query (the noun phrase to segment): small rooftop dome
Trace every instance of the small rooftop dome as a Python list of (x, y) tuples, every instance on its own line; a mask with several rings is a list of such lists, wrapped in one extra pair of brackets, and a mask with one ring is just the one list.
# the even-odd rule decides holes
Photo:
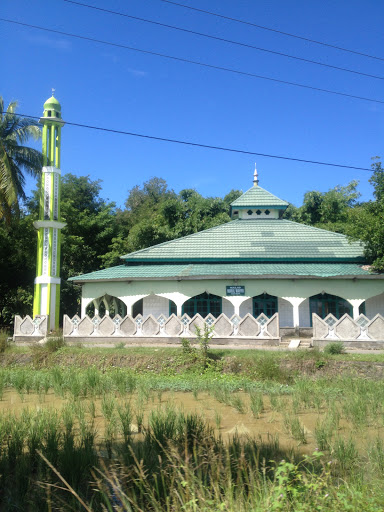
[(53, 96), (47, 100), (44, 104), (44, 110), (55, 110), (60, 112), (61, 110), (61, 106), (58, 100)]

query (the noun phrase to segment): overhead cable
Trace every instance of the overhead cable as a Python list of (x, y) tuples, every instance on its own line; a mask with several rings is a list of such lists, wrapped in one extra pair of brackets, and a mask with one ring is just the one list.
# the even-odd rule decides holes
[(204, 33), (191, 30), (180, 27), (142, 18), (124, 13), (94, 6), (73, 0), (62, 0), (65, 2), (107, 13), (120, 16), (147, 23), (199, 36), (247, 48), (280, 56), (325, 67), (376, 79), (384, 80), (384, 76), (375, 75), (351, 69), (333, 65), (318, 61), (296, 56), (273, 50), (255, 46), (253, 45)]
[(171, 60), (200, 66), (206, 68), (213, 69), (230, 73), (269, 81), (316, 91), (355, 99), (367, 101), (375, 103), (384, 104), (384, 101), (337, 91), (303, 84), (274, 78), (234, 69), (201, 62), (151, 51), (133, 47), (126, 45), (75, 34), (57, 30), (39, 26), (4, 18), (0, 18), (1, 21), (22, 26), (60, 35), (87, 41), (119, 48), (168, 59)]
[[(205, 144), (162, 137), (119, 130), (103, 127), (65, 121), (66, 125), (101, 131), (111, 133), (136, 137), (177, 144), (201, 148), (206, 149), (210, 149), (248, 155), (299, 162), (304, 163), (356, 170), (368, 171), (372, 172), (372, 169), (328, 162), (310, 160), (298, 158), (279, 155), (275, 155), (252, 151), (243, 150), (239, 149)], [(40, 117), (16, 113), (6, 113), (6, 115), (12, 115), (20, 117), (26, 117), (32, 119), (40, 119)]]
[(183, 4), (170, 0), (158, 0), (163, 2), (187, 9), (199, 12), (213, 16), (231, 21), (269, 31), (287, 36), (305, 41), (335, 49), (346, 52), (373, 59), (384, 61), (384, 58), (376, 56), (359, 51), (350, 49), (321, 41), (309, 38), (295, 34), (257, 24), (246, 20), (232, 17), (220, 14), (216, 12), (209, 11), (202, 9)]

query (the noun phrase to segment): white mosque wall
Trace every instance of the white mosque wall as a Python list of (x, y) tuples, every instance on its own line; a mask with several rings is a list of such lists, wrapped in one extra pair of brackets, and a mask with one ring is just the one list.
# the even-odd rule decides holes
[(280, 326), (283, 327), (292, 327), (294, 326), (293, 321), (293, 307), (291, 303), (286, 300), (279, 297), (278, 300), (278, 310), (280, 321)]
[(309, 299), (307, 298), (300, 304), (299, 309), (299, 321), (300, 327), (311, 327), (310, 312)]
[(151, 313), (157, 319), (160, 315), (169, 316), (169, 300), (163, 297), (155, 295), (149, 295), (143, 298), (143, 316), (147, 316)]
[(250, 299), (246, 299), (240, 306), (240, 317), (245, 317), (248, 313), (252, 315), (253, 313), (252, 298), (248, 298)]
[[(246, 296), (251, 297), (265, 293), (279, 297), (288, 297), (305, 299), (300, 306), (300, 326), (310, 326), (308, 297), (324, 292), (341, 297), (347, 300), (366, 300), (366, 307), (367, 315), (371, 317), (377, 312), (384, 313), (384, 280), (380, 279), (374, 280), (330, 279), (294, 279), (236, 279), (236, 285), (245, 287)], [(172, 299), (180, 308), (182, 303), (196, 295), (207, 292), (226, 298), (226, 286), (233, 285), (234, 281), (230, 279), (197, 279), (195, 280), (170, 280), (117, 282), (105, 281), (84, 284), (82, 288), (82, 315), (85, 314), (85, 306), (95, 298), (108, 294), (119, 298), (126, 304), (128, 312), (136, 300), (151, 295), (158, 313), (169, 314), (167, 299)], [(280, 301), (279, 312), (283, 317), (281, 321), (281, 326), (290, 321), (291, 314), (287, 305)], [(252, 313), (252, 299), (248, 298), (240, 304), (240, 316), (244, 317), (247, 313)], [(224, 313), (230, 307), (226, 299), (223, 303)], [(163, 299), (156, 298), (155, 295), (162, 295)]]
[(365, 305), (365, 313), (368, 318), (371, 319), (377, 314), (383, 314), (384, 310), (384, 293), (380, 293), (382, 294), (377, 295), (366, 300)]
[(223, 297), (222, 304), (222, 313), (226, 315), (229, 319), (230, 318), (233, 316), (234, 312), (234, 308), (233, 304)]

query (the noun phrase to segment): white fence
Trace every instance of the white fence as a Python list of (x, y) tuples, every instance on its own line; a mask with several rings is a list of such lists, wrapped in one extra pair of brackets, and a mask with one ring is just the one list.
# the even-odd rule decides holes
[[(72, 319), (64, 314), (63, 325), (63, 334), (66, 340), (72, 343), (80, 342), (99, 343), (113, 343), (127, 339), (137, 343), (154, 340), (170, 342), (181, 337), (196, 338), (198, 328), (204, 330), (204, 325), (211, 329), (212, 339), (241, 340), (256, 340), (263, 342), (279, 343), (279, 318), (277, 313), (270, 318), (263, 314), (255, 318), (250, 314), (241, 317), (237, 315), (229, 317), (223, 314), (216, 318), (210, 314), (204, 318), (199, 313), (191, 318), (186, 314), (180, 317), (173, 314), (169, 316), (160, 315), (157, 319), (152, 315), (145, 316), (139, 315), (134, 318), (130, 315), (123, 317), (117, 315), (112, 318), (107, 315), (103, 317), (96, 316), (92, 317), (86, 316), (82, 318), (76, 315)], [(15, 317), (14, 338), (15, 342), (32, 343), (45, 337), (47, 333), (47, 318), (42, 316), (34, 319), (28, 316), (24, 318)]]
[(72, 338), (81, 337), (142, 337), (195, 337), (197, 328), (204, 329), (204, 323), (212, 330), (213, 338), (233, 337), (273, 339), (279, 339), (279, 326), (278, 313), (269, 318), (264, 313), (255, 318), (249, 314), (242, 318), (236, 315), (229, 318), (223, 314), (216, 318), (210, 314), (204, 318), (199, 313), (191, 318), (186, 314), (179, 318), (173, 314), (168, 317), (161, 315), (157, 318), (150, 314), (145, 317), (139, 315), (134, 318), (129, 314), (123, 318), (117, 315), (113, 318), (106, 316), (102, 318), (95, 316), (91, 318), (87, 316), (81, 319), (77, 315), (71, 319), (64, 315), (63, 332), (64, 336)]
[(321, 319), (318, 315), (313, 314), (313, 341), (320, 341), (365, 342), (384, 342), (384, 319), (382, 315), (378, 314), (371, 320), (362, 314), (358, 318), (354, 320), (347, 313), (338, 319), (330, 313), (325, 319)]

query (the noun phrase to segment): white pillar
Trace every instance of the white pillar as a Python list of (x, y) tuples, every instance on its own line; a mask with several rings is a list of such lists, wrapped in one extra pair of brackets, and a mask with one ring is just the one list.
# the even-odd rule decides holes
[(104, 296), (102, 300), (104, 304), (105, 308), (105, 314), (106, 316), (110, 316), (110, 310), (109, 312), (110, 308), (109, 303), (107, 296)]
[(148, 295), (134, 295), (136, 296), (131, 296), (117, 297), (126, 305), (127, 311), (127, 315), (132, 315), (132, 307), (134, 303)]
[(158, 295), (174, 302), (175, 303), (177, 312), (176, 311), (176, 316), (181, 317), (182, 315), (182, 307), (185, 302), (191, 298), (191, 297), (184, 294), (180, 292), (172, 292), (168, 293), (159, 293)]
[(230, 302), (233, 305), (234, 309), (234, 314), (240, 316), (240, 305), (251, 297), (245, 296), (226, 296), (222, 298), (224, 298)]
[(93, 302), (95, 309), (94, 315), (97, 316), (99, 315), (99, 310), (100, 300), (98, 299), (94, 299)]
[(360, 305), (364, 302), (364, 299), (351, 299), (347, 301), (352, 305), (353, 309), (353, 319), (356, 320), (359, 316), (359, 309)]
[(282, 297), (282, 299), (286, 300), (292, 304), (293, 310), (293, 326), (295, 330), (298, 330), (300, 326), (299, 312), (299, 308), (300, 304), (307, 298), (297, 297)]
[(84, 318), (86, 315), (86, 309), (88, 305), (92, 302), (93, 302), (94, 299), (90, 298), (83, 298), (82, 296), (81, 303), (81, 318)]

